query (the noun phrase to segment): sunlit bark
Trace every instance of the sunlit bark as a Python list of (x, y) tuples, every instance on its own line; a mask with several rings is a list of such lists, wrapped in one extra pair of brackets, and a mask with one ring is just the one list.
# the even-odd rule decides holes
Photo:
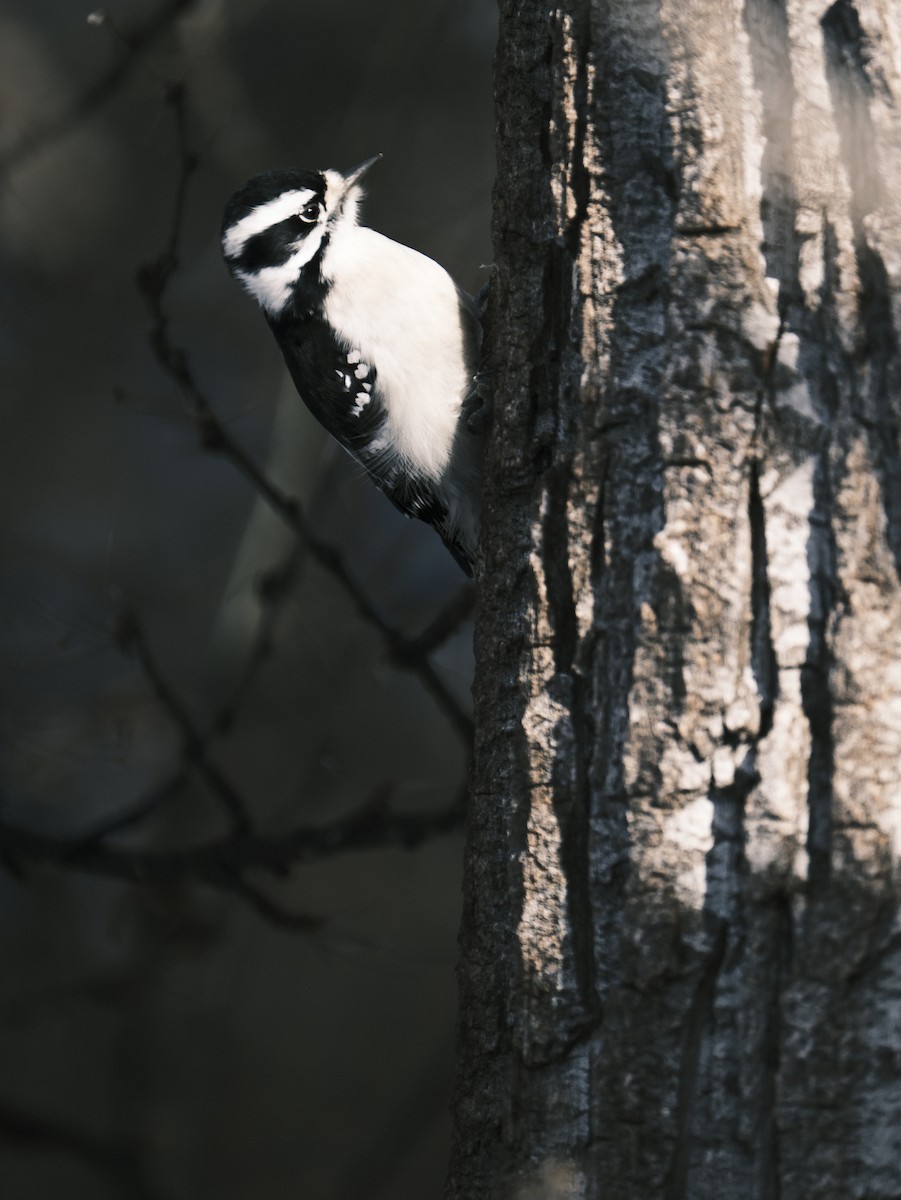
[(467, 851), (455, 1144), (448, 1194), (454, 1200), (571, 1197), (593, 1199), (898, 1197), (901, 1154), (901, 938), (897, 907), (901, 845), (901, 363), (901, 13), (893, 0), (639, 0), (547, 6), (501, 0), (492, 336), (496, 382), (477, 631), (477, 757)]

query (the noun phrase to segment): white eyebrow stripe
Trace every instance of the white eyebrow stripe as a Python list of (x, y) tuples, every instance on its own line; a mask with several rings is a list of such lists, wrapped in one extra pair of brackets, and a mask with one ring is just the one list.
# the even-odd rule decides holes
[(229, 258), (238, 257), (247, 241), (257, 234), (297, 213), (302, 206), (316, 194), (312, 189), (300, 189), (286, 192), (254, 209), (230, 227), (224, 234), (222, 243), (225, 256)]

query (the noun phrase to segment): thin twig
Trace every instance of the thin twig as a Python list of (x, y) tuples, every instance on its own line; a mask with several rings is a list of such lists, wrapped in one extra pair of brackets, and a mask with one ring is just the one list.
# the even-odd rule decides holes
[(181, 735), (183, 757), (194, 766), (228, 813), (235, 831), (242, 832), (249, 830), (251, 826), (247, 805), (232, 784), (207, 755), (205, 740), (191, 718), (186, 708), (162, 673), (136, 616), (128, 611), (121, 613), (118, 624), (118, 640), (123, 649), (133, 651), (159, 703)]
[[(296, 574), (303, 544), (297, 542), (286, 560), (263, 574), (257, 586), (262, 612), (257, 631), (237, 680), (231, 692), (215, 710), (207, 732), (202, 733), (195, 726), (193, 732), (197, 742), (208, 754), (210, 742), (231, 732), (244, 702), (260, 670), (271, 655), (273, 644), (272, 632), (281, 606), (290, 594), (290, 586)], [(102, 820), (82, 838), (82, 845), (94, 844), (143, 822), (177, 794), (188, 782), (190, 764), (183, 760), (163, 781), (156, 784), (126, 808)]]
[(234, 830), (225, 835), (188, 848), (166, 851), (149, 851), (119, 847), (77, 836), (57, 836), (33, 832), (0, 819), (0, 858), (21, 870), (23, 864), (45, 863), (93, 875), (145, 884), (199, 883), (237, 895), (262, 916), (282, 926), (310, 932), (322, 926), (321, 918), (304, 914), (288, 914), (246, 880), (247, 871), (261, 871), (283, 878), (297, 865), (346, 852), (394, 846), (412, 849), (429, 839), (462, 827), (467, 792), (463, 788), (450, 804), (434, 812), (408, 813), (392, 811), (385, 803), (387, 789), (381, 787), (367, 804), (347, 815), (321, 826), (300, 826), (273, 836)]
[(183, 762), (166, 780), (148, 790), (148, 792), (132, 804), (109, 817), (101, 819), (95, 826), (81, 836), (81, 842), (83, 846), (93, 845), (139, 824), (153, 814), (187, 784), (189, 774), (186, 766)]
[(385, 805), (383, 787), (370, 801), (353, 812), (322, 825), (304, 825), (272, 836), (236, 830), (188, 848), (166, 851), (148, 851), (87, 842), (80, 836), (57, 836), (29, 831), (0, 819), (0, 850), (14, 862), (44, 862), (76, 868), (88, 873), (144, 883), (171, 883), (191, 879), (223, 886), (248, 869), (258, 869), (283, 877), (296, 865), (349, 851), (394, 846), (412, 849), (428, 838), (449, 832), (461, 825), (465, 806), (465, 789), (448, 805), (438, 811), (415, 813), (393, 811)]
[(406, 639), (406, 644), (401, 648), (401, 653), (416, 656), (428, 655), (448, 641), (471, 615), (475, 601), (475, 590), (471, 584), (465, 584), (447, 604), (419, 634), (414, 637)]
[[(281, 606), (290, 594), (302, 555), (303, 544), (298, 542), (287, 558), (261, 575), (257, 586), (262, 612), (258, 628), (238, 679), (230, 694), (216, 709), (206, 733), (201, 733), (195, 725), (190, 725), (190, 740), (208, 752), (210, 741), (231, 732), (255, 678), (272, 653), (274, 627)], [(189, 762), (182, 762), (166, 779), (155, 785), (143, 796), (123, 810), (101, 821), (80, 839), (82, 846), (87, 847), (141, 823), (177, 794), (187, 783)], [(422, 632), (407, 643), (419, 654), (427, 654), (445, 642), (470, 615), (475, 593), (470, 585), (464, 585), (458, 593)], [(183, 705), (176, 703), (182, 719), (178, 721), (180, 729), (185, 715)], [(171, 694), (170, 688), (164, 686), (162, 697), (157, 690), (158, 700)], [(160, 678), (159, 668), (155, 667), (152, 678)]]
[(229, 884), (229, 889), (236, 894), (270, 925), (293, 932), (308, 934), (320, 932), (326, 924), (326, 919), (319, 915), (286, 910), (257, 888), (250, 884), (244, 879), (239, 879)]

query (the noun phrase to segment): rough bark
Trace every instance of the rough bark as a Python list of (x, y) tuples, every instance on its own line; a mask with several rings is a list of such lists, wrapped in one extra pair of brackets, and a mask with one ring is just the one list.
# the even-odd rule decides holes
[(447, 1195), (455, 1200), (555, 1197), (887, 1200), (901, 1196), (901, 924), (898, 913), (901, 840), (901, 365), (901, 14), (894, 0), (578, 0), (552, 11), (532, 0), (502, 0), (497, 75), (498, 154), (492, 335), (496, 380), (477, 629), (477, 754), (469, 829), (459, 976), (461, 1008), (454, 1150)]

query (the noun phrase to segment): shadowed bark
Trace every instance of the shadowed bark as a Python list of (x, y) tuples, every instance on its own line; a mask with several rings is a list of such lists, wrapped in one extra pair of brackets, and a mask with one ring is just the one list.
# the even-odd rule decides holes
[(901, 364), (901, 20), (893, 0), (585, 1), (550, 10), (529, 0), (502, 0), (497, 72), (498, 164), (491, 333), (497, 375), (477, 623), (477, 749), (465, 879), (455, 1144), (447, 1195), (453, 1199), (897, 1198), (901, 1155), (901, 940), (897, 906), (901, 839)]

